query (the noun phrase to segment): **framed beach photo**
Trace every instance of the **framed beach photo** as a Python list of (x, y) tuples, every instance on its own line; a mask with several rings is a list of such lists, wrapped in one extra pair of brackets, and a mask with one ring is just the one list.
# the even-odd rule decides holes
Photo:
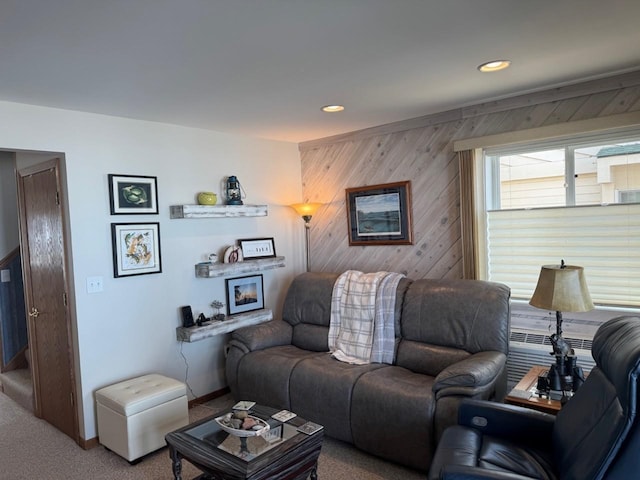
[(114, 278), (136, 275), (140, 275), (156, 273), (161, 273), (160, 230), (159, 223), (111, 223), (113, 256)]
[(254, 239), (245, 239), (237, 240), (242, 251), (243, 259), (252, 259), (272, 257), (276, 257), (274, 238), (258, 238)]
[(263, 309), (264, 305), (263, 280), (263, 275), (260, 274), (242, 277), (226, 279), (226, 291), (228, 316), (251, 311)]
[(409, 245), (413, 244), (412, 231), (411, 204), (411, 185), (410, 181), (392, 183), (346, 189), (346, 199), (349, 235), (349, 245)]
[(111, 215), (144, 214), (158, 214), (157, 177), (109, 174), (108, 177)]

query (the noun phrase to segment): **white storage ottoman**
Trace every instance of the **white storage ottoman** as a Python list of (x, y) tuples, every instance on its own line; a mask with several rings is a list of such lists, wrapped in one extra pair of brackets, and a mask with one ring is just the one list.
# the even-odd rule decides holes
[(121, 382), (96, 391), (98, 434), (100, 443), (131, 462), (166, 445), (164, 436), (170, 432), (188, 424), (188, 402), (184, 383), (158, 374), (151, 374)]

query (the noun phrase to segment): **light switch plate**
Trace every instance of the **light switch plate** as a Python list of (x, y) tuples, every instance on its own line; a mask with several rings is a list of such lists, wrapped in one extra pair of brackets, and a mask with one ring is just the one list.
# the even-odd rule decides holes
[(10, 282), (11, 280), (10, 270), (6, 269), (4, 269), (0, 271), (0, 282), (5, 283)]

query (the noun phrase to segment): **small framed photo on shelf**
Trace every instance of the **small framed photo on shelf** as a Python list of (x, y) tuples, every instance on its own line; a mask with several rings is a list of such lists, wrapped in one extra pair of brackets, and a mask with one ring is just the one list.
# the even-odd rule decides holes
[(121, 175), (110, 174), (108, 176), (111, 215), (146, 214), (158, 214), (157, 177), (147, 176)]
[(226, 279), (226, 290), (228, 315), (230, 316), (251, 311), (264, 309), (263, 276), (262, 274)]
[(412, 231), (411, 200), (411, 181), (403, 181), (392, 183), (346, 189), (346, 198), (349, 234), (349, 245), (413, 245)]
[(136, 275), (162, 273), (161, 260), (159, 223), (111, 223), (113, 256), (114, 278)]
[(245, 239), (237, 240), (242, 251), (242, 255), (245, 260), (250, 259), (267, 258), (276, 256), (274, 238), (259, 238), (255, 239)]

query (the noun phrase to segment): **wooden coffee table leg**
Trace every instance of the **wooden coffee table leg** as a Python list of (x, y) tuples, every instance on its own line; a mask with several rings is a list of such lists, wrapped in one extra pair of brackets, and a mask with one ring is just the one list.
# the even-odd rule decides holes
[(171, 447), (170, 448), (170, 456), (172, 460), (172, 469), (174, 476), (174, 480), (182, 480), (181, 472), (182, 470), (181, 457), (177, 450)]
[(318, 479), (317, 472), (317, 463), (313, 468), (310, 475), (310, 479), (312, 480), (316, 480)]

